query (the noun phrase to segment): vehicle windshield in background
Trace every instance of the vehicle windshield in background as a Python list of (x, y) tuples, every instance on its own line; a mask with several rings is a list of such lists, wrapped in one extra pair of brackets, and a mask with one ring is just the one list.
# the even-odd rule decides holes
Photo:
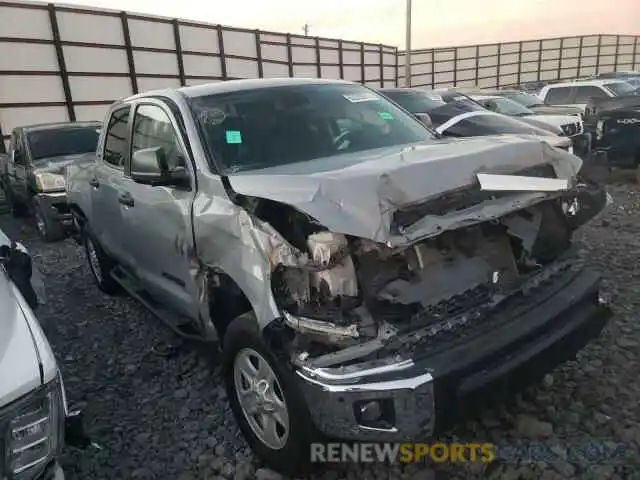
[(519, 103), (515, 101), (507, 98), (498, 97), (490, 99), (496, 104), (497, 108), (494, 110), (498, 113), (511, 116), (521, 116), (534, 114), (531, 110)]
[(450, 102), (430, 111), (429, 114), (433, 124), (436, 127), (457, 116), (465, 113), (479, 111), (485, 111), (487, 110), (474, 102), (470, 103), (465, 101), (450, 101)]
[(384, 97), (363, 86), (346, 84), (314, 84), (244, 90), (231, 93), (196, 97), (189, 99), (204, 139), (217, 166), (226, 174), (306, 161), (324, 157), (428, 141), (437, 138), (418, 121)]
[(635, 88), (629, 83), (626, 80), (625, 82), (611, 83), (603, 84), (617, 96), (621, 96), (633, 94)]
[(99, 129), (95, 126), (88, 126), (86, 127), (67, 127), (60, 129), (46, 129), (30, 131), (27, 135), (31, 157), (34, 162), (41, 160), (64, 156), (88, 153), (96, 151), (99, 135)]
[(381, 92), (385, 95), (390, 98), (411, 113), (427, 113), (436, 108), (445, 104), (441, 97), (437, 95), (425, 92), (405, 90), (407, 91), (397, 90), (382, 90)]
[(471, 98), (463, 94), (456, 92), (444, 92), (439, 94), (444, 102), (448, 103), (453, 102), (466, 109), (466, 111), (480, 111), (487, 109), (475, 101)]
[(526, 93), (516, 93), (518, 94), (509, 95), (505, 97), (524, 106), (525, 107), (530, 108), (538, 106), (545, 106), (544, 102), (542, 102), (540, 98), (535, 95)]

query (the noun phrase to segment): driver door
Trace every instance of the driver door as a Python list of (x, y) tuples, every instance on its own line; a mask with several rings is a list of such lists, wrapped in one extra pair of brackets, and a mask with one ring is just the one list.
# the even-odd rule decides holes
[[(197, 290), (192, 274), (194, 250), (191, 222), (191, 212), (195, 191), (194, 171), (188, 157), (184, 139), (180, 133), (172, 112), (160, 101), (146, 99), (136, 106), (131, 136), (131, 160), (128, 166), (123, 190), (130, 200), (130, 205), (123, 210), (127, 248), (131, 257), (135, 260), (134, 270), (146, 291), (157, 300), (175, 312), (193, 318), (198, 318)], [(160, 149), (169, 169), (184, 168), (190, 173), (190, 185), (178, 186), (150, 185), (134, 181), (129, 173), (136, 167), (135, 156), (139, 150)]]

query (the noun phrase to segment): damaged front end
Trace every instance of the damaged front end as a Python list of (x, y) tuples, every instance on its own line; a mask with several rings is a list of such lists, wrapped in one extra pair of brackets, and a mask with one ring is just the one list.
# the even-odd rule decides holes
[[(498, 337), (518, 333), (534, 341), (532, 356), (536, 349), (535, 328), (545, 329), (539, 319), (523, 328), (513, 320), (517, 311), (520, 318), (535, 318), (538, 305), (553, 298), (549, 316), (537, 315), (550, 323), (556, 317), (574, 318), (572, 301), (588, 299), (598, 311), (594, 321), (600, 328), (589, 326), (588, 330), (599, 332), (607, 316), (598, 300), (597, 278), (584, 273), (582, 262), (572, 243), (572, 232), (602, 210), (607, 200), (605, 189), (591, 182), (571, 176), (561, 179), (551, 164), (507, 174), (479, 173), (473, 185), (425, 201), (396, 209), (391, 216), (389, 241), (385, 243), (332, 232), (305, 215), (295, 213), (286, 225), (270, 232), (274, 239), (269, 260), (273, 298), (283, 317), (275, 322), (289, 331), (280, 345), (295, 366), (315, 422), (322, 431), (345, 438), (380, 440), (402, 439), (437, 430), (436, 380), (458, 365), (463, 357), (451, 358), (451, 351), (464, 347), (479, 352)], [(493, 362), (517, 354), (499, 352), (516, 344), (507, 340), (479, 359), (493, 358)], [(579, 335), (576, 349), (593, 336)], [(570, 289), (577, 289), (575, 298), (563, 298)], [(285, 242), (278, 232), (293, 232)], [(462, 361), (458, 369), (475, 370)], [(594, 281), (577, 287), (575, 281), (585, 283), (585, 279)], [(517, 347), (526, 350), (524, 340)]]

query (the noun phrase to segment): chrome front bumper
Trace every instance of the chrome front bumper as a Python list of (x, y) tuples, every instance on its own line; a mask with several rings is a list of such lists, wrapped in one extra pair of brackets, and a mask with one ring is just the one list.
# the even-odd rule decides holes
[[(600, 276), (595, 272), (579, 268), (561, 274), (550, 284), (544, 284), (515, 306), (495, 312), (481, 321), (479, 326), (443, 347), (430, 348), (430, 352), (416, 350), (410, 360), (390, 359), (365, 368), (357, 365), (332, 368), (315, 368), (303, 367), (297, 370), (299, 386), (307, 402), (312, 420), (319, 430), (330, 437), (362, 441), (382, 441), (397, 442), (428, 438), (443, 432), (469, 414), (477, 413), (477, 408), (518, 390), (538, 380), (562, 362), (575, 358), (575, 353), (600, 334), (612, 313), (599, 297)], [(371, 418), (363, 419), (362, 408), (376, 403), (384, 421), (372, 423)]]

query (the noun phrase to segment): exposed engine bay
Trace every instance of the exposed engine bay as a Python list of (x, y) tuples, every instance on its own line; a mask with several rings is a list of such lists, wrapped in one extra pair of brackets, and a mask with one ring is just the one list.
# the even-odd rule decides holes
[[(570, 250), (572, 231), (602, 209), (603, 204), (586, 218), (579, 218), (580, 203), (574, 192), (551, 195), (545, 200), (488, 222), (475, 223), (402, 247), (392, 247), (369, 240), (331, 232), (307, 216), (291, 208), (267, 201), (245, 198), (244, 205), (256, 216), (266, 221), (286, 238), (293, 249), (297, 249), (308, 260), (296, 266), (274, 259), (271, 278), (274, 297), (284, 316), (282, 323), (294, 332), (289, 350), (300, 365), (314, 358), (327, 365), (344, 364), (378, 350), (396, 336), (429, 326), (434, 335), (446, 327), (447, 319), (464, 312), (473, 311), (517, 292), (528, 281), (564, 256)], [(397, 211), (395, 217), (398, 229), (428, 214), (437, 215), (468, 208), (483, 201), (510, 195), (505, 192), (487, 192), (475, 187), (455, 201), (438, 198), (424, 204)]]

